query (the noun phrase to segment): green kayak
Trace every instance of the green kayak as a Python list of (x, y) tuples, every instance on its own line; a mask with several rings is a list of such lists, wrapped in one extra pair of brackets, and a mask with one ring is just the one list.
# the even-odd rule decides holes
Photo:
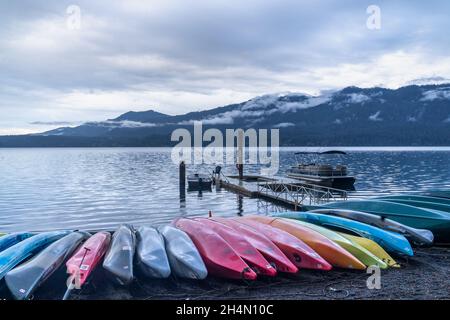
[(437, 197), (441, 198), (445, 198), (450, 199), (450, 190), (432, 190), (422, 193), (427, 196)]
[(393, 200), (410, 201), (417, 201), (434, 203), (438, 204), (442, 204), (450, 206), (450, 199), (429, 196), (415, 195), (410, 195), (406, 194), (404, 195), (393, 195), (383, 196), (374, 198), (372, 199), (379, 200), (385, 200), (389, 201)]
[(384, 201), (388, 201), (390, 202), (402, 204), (409, 205), (416, 207), (428, 209), (438, 210), (450, 213), (450, 205), (443, 204), (439, 203), (420, 201), (407, 200), (393, 199), (381, 199)]
[(431, 230), (435, 237), (435, 243), (450, 243), (450, 213), (442, 211), (417, 207), (414, 206), (387, 201), (375, 200), (350, 200), (346, 201), (340, 201), (326, 204), (322, 207), (328, 208), (347, 209), (366, 212), (388, 218), (414, 228)]

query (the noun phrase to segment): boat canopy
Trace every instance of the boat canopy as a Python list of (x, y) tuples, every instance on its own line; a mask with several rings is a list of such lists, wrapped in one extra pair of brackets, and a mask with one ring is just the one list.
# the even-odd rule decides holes
[(328, 150), (330, 151), (316, 152), (312, 152), (308, 151), (298, 152), (294, 153), (297, 155), (302, 154), (309, 154), (324, 155), (335, 154), (346, 155), (347, 153), (343, 151), (337, 150)]

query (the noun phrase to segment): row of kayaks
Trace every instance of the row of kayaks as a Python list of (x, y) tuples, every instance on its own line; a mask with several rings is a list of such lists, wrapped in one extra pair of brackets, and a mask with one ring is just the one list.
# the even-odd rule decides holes
[(69, 289), (83, 287), (95, 269), (103, 268), (119, 284), (128, 285), (135, 279), (137, 270), (142, 275), (149, 278), (166, 278), (172, 275), (179, 278), (204, 279), (209, 275), (225, 278), (253, 280), (260, 276), (272, 277), (280, 273), (297, 273), (299, 269), (330, 270), (334, 267), (361, 270), (374, 265), (381, 268), (400, 267), (392, 255), (413, 256), (412, 245), (432, 245), (434, 236), (429, 230), (417, 229), (386, 218), (364, 212), (330, 208), (321, 208), (310, 212), (283, 212), (267, 216), (251, 215), (233, 218), (180, 218), (173, 221), (171, 225), (158, 228), (148, 227), (135, 228), (128, 225), (122, 225), (112, 234), (104, 231), (93, 234), (79, 231), (59, 231), (38, 233), (17, 233), (0, 236), (0, 280), (4, 278), (7, 286), (16, 299), (26, 299), (59, 268), (65, 264), (69, 278)]
[[(433, 233), (435, 243), (442, 244), (446, 244), (450, 243), (450, 199), (441, 197), (426, 196), (420, 195), (392, 195), (373, 198), (366, 200), (355, 200), (339, 201), (319, 206), (307, 206), (306, 210), (313, 210), (322, 209), (326, 210), (333, 209), (350, 210), (374, 214), (382, 219), (388, 219), (409, 227), (428, 230), (429, 232), (423, 234), (425, 238), (430, 238), (429, 233)], [(390, 225), (392, 231), (399, 231), (397, 225)], [(426, 239), (418, 240), (426, 242)]]

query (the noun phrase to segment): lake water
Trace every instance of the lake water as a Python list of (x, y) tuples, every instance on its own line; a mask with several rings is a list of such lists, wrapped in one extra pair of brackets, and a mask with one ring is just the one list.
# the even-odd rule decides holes
[[(44, 230), (69, 228), (90, 229), (111, 229), (122, 223), (157, 225), (167, 223), (177, 216), (207, 215), (209, 209), (216, 215), (230, 216), (267, 210), (265, 204), (255, 199), (243, 198), (224, 190), (201, 193), (188, 191), (185, 201), (180, 201), (178, 181), (178, 166), (171, 161), (170, 148), (110, 148), (86, 149), (73, 148), (67, 149), (0, 149), (0, 231)], [(351, 173), (357, 176), (356, 190), (361, 193), (417, 191), (431, 189), (450, 188), (450, 148), (425, 148), (418, 150), (411, 148), (343, 148), (350, 152), (344, 159)], [(305, 148), (281, 148), (279, 176), (284, 173), (295, 161), (293, 152)], [(224, 167), (224, 173), (236, 174), (235, 166)], [(246, 167), (246, 172), (259, 172), (258, 166)], [(188, 173), (197, 170), (192, 166), (188, 166)], [(213, 167), (198, 167), (205, 172)]]

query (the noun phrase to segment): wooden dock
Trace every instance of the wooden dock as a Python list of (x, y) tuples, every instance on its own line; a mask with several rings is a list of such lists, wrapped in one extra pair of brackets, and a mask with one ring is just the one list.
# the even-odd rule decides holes
[(244, 176), (243, 179), (238, 179), (238, 177), (230, 176), (218, 179), (217, 184), (221, 187), (229, 191), (251, 198), (257, 198), (290, 210), (298, 211), (307, 210), (307, 205), (317, 205), (332, 201), (343, 200), (347, 200), (347, 191), (319, 186), (302, 184), (291, 179), (282, 179), (260, 176)]

